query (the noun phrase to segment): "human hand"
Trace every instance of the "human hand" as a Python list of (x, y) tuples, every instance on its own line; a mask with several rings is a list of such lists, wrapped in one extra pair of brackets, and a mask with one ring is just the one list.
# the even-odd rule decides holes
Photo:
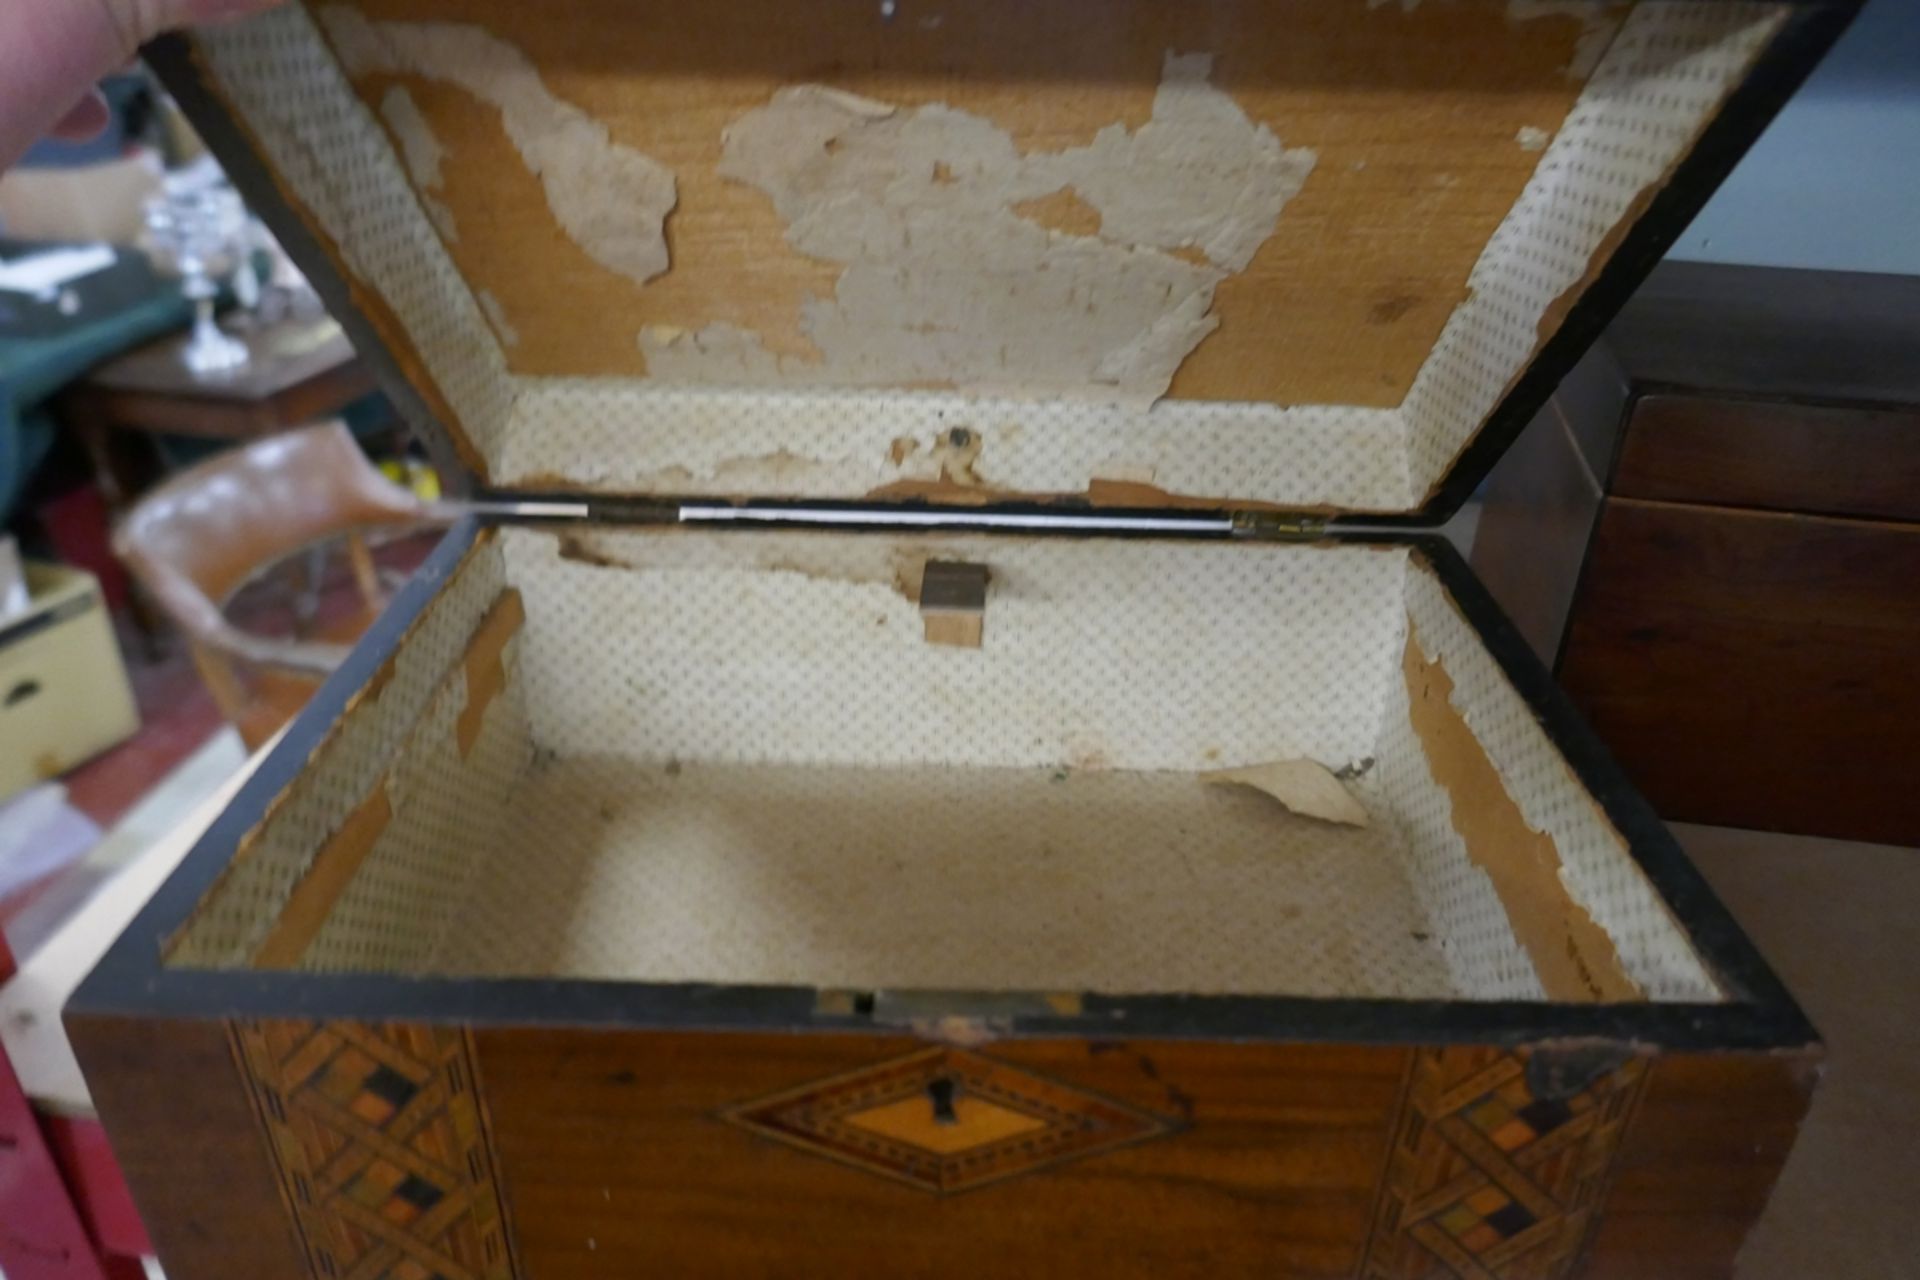
[(0, 172), (12, 164), (37, 140), (47, 135), (83, 139), (95, 135), (108, 121), (107, 105), (93, 87), (95, 82), (127, 63), (148, 39), (178, 27), (231, 20), (276, 6), (283, 0), (0, 0)]

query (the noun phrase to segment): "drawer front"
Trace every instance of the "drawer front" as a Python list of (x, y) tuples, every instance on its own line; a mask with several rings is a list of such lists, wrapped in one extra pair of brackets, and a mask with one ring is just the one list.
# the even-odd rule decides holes
[(1622, 497), (1920, 522), (1920, 408), (1861, 408), (1677, 393), (1642, 395), (1632, 407), (1611, 491)]
[(101, 597), (92, 592), (74, 597), (57, 606), (49, 622), (0, 645), (0, 797), (60, 773), (134, 732), (138, 715)]
[(1920, 831), (1920, 796), (1908, 776), (1920, 750), (1920, 593), (1920, 527), (1609, 499), (1600, 517), (1562, 658), (1560, 680), (1641, 791), (1667, 819), (1901, 843)]

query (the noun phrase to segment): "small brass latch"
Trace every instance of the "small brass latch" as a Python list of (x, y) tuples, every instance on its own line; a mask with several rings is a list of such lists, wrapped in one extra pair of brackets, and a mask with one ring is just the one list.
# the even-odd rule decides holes
[(978, 649), (982, 645), (986, 593), (990, 575), (987, 566), (968, 562), (930, 561), (925, 566), (919, 602), (923, 617), (925, 638), (928, 643)]
[(1301, 541), (1318, 539), (1326, 533), (1327, 520), (1322, 516), (1268, 511), (1239, 511), (1232, 514), (1232, 537), (1260, 541)]

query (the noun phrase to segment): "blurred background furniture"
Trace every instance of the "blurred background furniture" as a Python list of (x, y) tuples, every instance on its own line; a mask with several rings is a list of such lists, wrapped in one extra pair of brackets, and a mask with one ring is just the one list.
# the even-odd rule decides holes
[[(192, 309), (175, 283), (161, 280), (138, 254), (121, 250), (120, 261), (78, 290), (88, 303), (72, 323), (50, 331), (46, 325), (26, 323), (6, 293), (0, 293), (0, 524), (7, 523), (26, 484), (55, 441), (57, 430), (46, 408), (65, 385), (102, 361), (186, 324)], [(11, 257), (28, 249), (24, 242), (0, 238), (0, 257)]]
[(0, 618), (0, 801), (57, 775), (134, 734), (140, 724), (131, 688), (101, 591), (91, 575), (69, 566), (28, 562), (24, 575), (30, 594), (28, 607)]
[(161, 433), (227, 443), (250, 441), (312, 421), (338, 416), (376, 390), (372, 378), (332, 318), (321, 316), (285, 320), (231, 332), (248, 347), (250, 362), (235, 373), (195, 374), (181, 357), (189, 336), (178, 331), (91, 369), (58, 398), (57, 411), (65, 427), (77, 433), (93, 462), (98, 486), (113, 515), (121, 514), (150, 480), (155, 469), (150, 435), (144, 456), (128, 433)]
[[(265, 741), (298, 710), (385, 604), (385, 593), (366, 540), (372, 532), (401, 533), (444, 521), (442, 508), (390, 483), (368, 462), (344, 424), (328, 423), (279, 434), (208, 459), (156, 487), (133, 507), (115, 532), (115, 549), (168, 618), (186, 635), (197, 670), (250, 749)], [(333, 540), (344, 542), (361, 608), (292, 637), (262, 635), (237, 629), (222, 611), (237, 591), (263, 571)]]
[[(150, 803), (153, 815), (137, 815), (109, 838), (111, 870), (91, 896), (15, 967), (4, 938), (0, 938), (0, 1266), (8, 1280), (146, 1280), (141, 1258), (154, 1252), (96, 1114), (61, 1025), (60, 1012), (68, 994), (186, 854), (200, 834), (246, 779), (263, 753), (249, 759), (225, 743), (212, 743), (195, 761), (167, 779)], [(219, 781), (206, 785), (207, 765)]]
[[(21, 747), (19, 714), (47, 700), (47, 667), (16, 670), (21, 643), (67, 672), (78, 655), (70, 631), (103, 623), (102, 595), (130, 668), (141, 724), (133, 738), (0, 806), (0, 849), (48, 849), (37, 821), (57, 809), (62, 831), (89, 828), (91, 848), (0, 900), (0, 1266), (7, 1280), (139, 1280), (150, 1246), (73, 1062), (59, 1020), (66, 992), (145, 901), (247, 772), (239, 735), (219, 719), (233, 714), (254, 741), (306, 697), (341, 642), (354, 636), (433, 535), (380, 544), (379, 537), (432, 518), (433, 509), (380, 480), (343, 431), (297, 432), (313, 420), (343, 415), (395, 470), (433, 489), (407, 460), (391, 414), (335, 325), (281, 279), (270, 245), (254, 245), (270, 305), (228, 313), (222, 325), (248, 345), (249, 365), (218, 379), (193, 377), (179, 358), (193, 306), (141, 251), (147, 201), (201, 152), (197, 141), (136, 70), (106, 85), (114, 125), (90, 144), (45, 143), (0, 180), (0, 260), (18, 269), (0, 277), (0, 528), (17, 537), (25, 555), (98, 576), (85, 613), (72, 612), (79, 590), (56, 590), (22, 642), (18, 615), (0, 624), (0, 699), (37, 680), (41, 689), (0, 718), (0, 741)], [(216, 460), (174, 489), (174, 519), (157, 515), (132, 555), (164, 554), (171, 600), (188, 599), (181, 640), (128, 626), (126, 574), (109, 549), (108, 523), (169, 471), (286, 430), (297, 433), (262, 457)], [(312, 550), (291, 553), (303, 587), (291, 608), (280, 606), (282, 574), (251, 583), (247, 567), (315, 538), (323, 551), (347, 543), (326, 575)], [(28, 259), (65, 249), (109, 260), (46, 290), (29, 283)], [(223, 677), (216, 690), (202, 687), (187, 651)], [(55, 756), (29, 742), (34, 761)]]
[(1920, 277), (1669, 262), (1654, 274), (1609, 329), (1607, 347), (1570, 379), (1488, 487), (1472, 560), (1637, 785), (1667, 820), (1910, 844), (1920, 835), (1920, 793), (1908, 776), (1920, 753)]

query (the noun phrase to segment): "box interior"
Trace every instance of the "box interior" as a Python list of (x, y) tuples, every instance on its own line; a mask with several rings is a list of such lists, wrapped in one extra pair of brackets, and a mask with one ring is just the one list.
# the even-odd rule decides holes
[[(483, 534), (167, 946), (169, 966), (905, 989), (1334, 996), (1474, 1000), (1720, 1000), (1723, 994), (1626, 848), (1420, 556), (1403, 546), (1218, 544), (1143, 539), (509, 528)], [(1302, 816), (1264, 790), (1207, 780), (1209, 771), (1314, 760), (1367, 811), (1364, 828)], [(928, 561), (985, 565), (989, 576), (979, 648), (930, 643), (917, 595)]]
[(886, 501), (1089, 500), (1106, 506), (1234, 505), (1407, 513), (1422, 507), (1783, 24), (1781, 4), (1503, 0), (1388, 4), (1319, 0), (1223, 5), (1006, 0), (967, 3), (741, 0), (678, 7), (609, 0), (327, 0), (199, 35), (200, 69), (324, 249), (469, 470), (496, 488)]

